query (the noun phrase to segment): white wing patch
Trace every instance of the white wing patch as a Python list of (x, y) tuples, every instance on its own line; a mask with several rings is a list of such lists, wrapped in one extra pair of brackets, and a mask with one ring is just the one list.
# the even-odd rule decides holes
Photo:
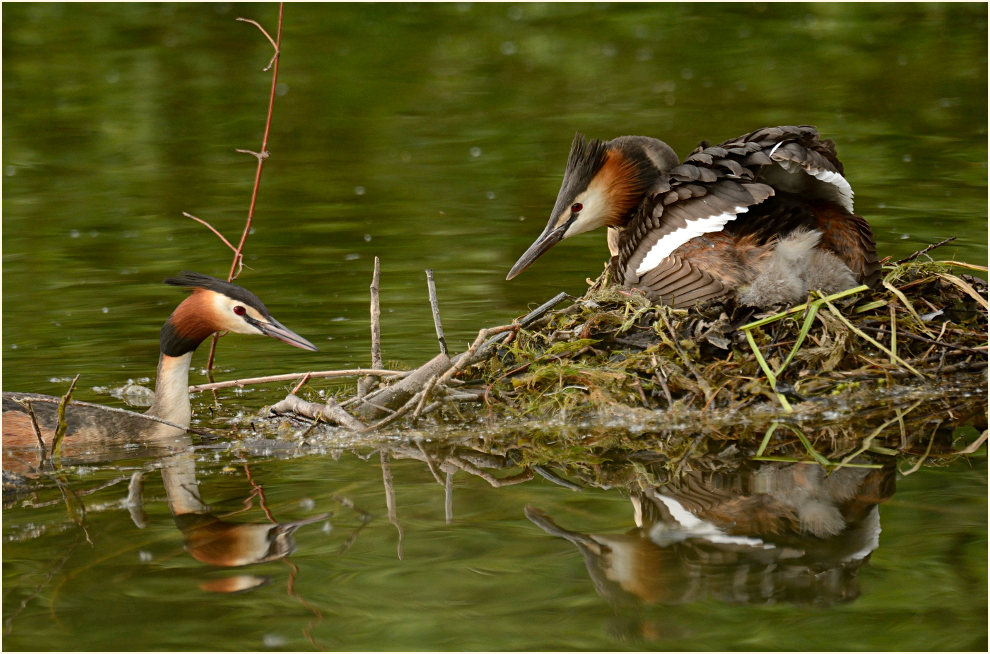
[(840, 173), (832, 171), (822, 170), (813, 171), (809, 170), (808, 172), (818, 179), (834, 187), (837, 195), (837, 199), (842, 206), (851, 213), (853, 212), (853, 198), (854, 194), (850, 184)]
[[(812, 168), (806, 168), (796, 162), (784, 159), (775, 158), (773, 154), (781, 144), (777, 144), (771, 151), (769, 156), (779, 165), (782, 170), (791, 175), (809, 175), (828, 185), (828, 191), (831, 191), (830, 198), (851, 213), (853, 212), (853, 198), (854, 194), (851, 186), (845, 178), (838, 172)], [(773, 185), (790, 192), (802, 193), (804, 185), (796, 179), (789, 183), (781, 179), (775, 179)]]
[(636, 275), (641, 276), (655, 268), (676, 249), (693, 238), (704, 234), (721, 231), (725, 224), (734, 219), (740, 214), (748, 211), (748, 207), (736, 206), (733, 213), (728, 212), (713, 216), (691, 220), (684, 226), (664, 236), (652, 246), (636, 270)]
[(703, 520), (694, 515), (678, 501), (672, 497), (663, 495), (654, 491), (652, 496), (664, 504), (671, 516), (679, 524), (675, 526), (659, 522), (653, 525), (649, 533), (652, 540), (659, 545), (665, 546), (688, 539), (702, 539), (717, 544), (730, 544), (769, 550), (775, 549), (775, 545), (766, 542), (758, 538), (743, 536), (735, 536), (725, 532), (709, 521)]

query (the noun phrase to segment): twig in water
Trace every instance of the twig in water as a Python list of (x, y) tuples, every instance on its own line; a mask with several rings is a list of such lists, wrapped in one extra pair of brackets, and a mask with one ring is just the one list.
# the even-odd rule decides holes
[(389, 521), (396, 527), (398, 533), (397, 556), (399, 560), (403, 559), (402, 545), (403, 537), (403, 530), (397, 518), (394, 486), (391, 471), (389, 455), (387, 450), (381, 450), (380, 455), (384, 486), (386, 495), (386, 503)]
[(57, 424), (54, 435), (51, 451), (51, 457), (53, 461), (61, 457), (62, 444), (67, 428), (65, 413), (67, 407), (71, 401), (71, 396), (77, 381), (80, 375), (78, 373), (72, 381), (68, 390), (62, 397), (57, 408)]
[(307, 372), (295, 387), (290, 391), (290, 395), (296, 395), (311, 377), (311, 373)]
[(895, 265), (907, 263), (916, 259), (920, 256), (932, 250), (950, 242), (956, 239), (956, 236), (952, 236), (934, 244), (929, 245), (923, 249), (915, 252), (907, 257), (903, 259), (896, 261)]
[(926, 449), (923, 455), (918, 460), (913, 467), (905, 471), (897, 470), (902, 476), (907, 476), (917, 471), (928, 457), (931, 451), (935, 436), (942, 423), (940, 420), (936, 425), (932, 432)]
[(445, 500), (444, 504), (445, 510), (445, 520), (446, 524), (451, 524), (453, 520), (453, 484), (454, 470), (447, 470), (445, 481)]
[[(379, 293), (380, 271), (380, 261), (377, 255), (374, 259), (372, 281), (370, 287), (370, 320), (371, 342), (371, 359), (373, 368), (382, 368), (380, 337), (381, 337), (380, 322), (380, 306)], [(375, 380), (371, 375), (358, 380), (356, 391), (356, 398), (363, 398), (368, 392)]]
[(448, 354), (447, 344), (446, 343), (440, 317), (435, 283), (432, 269), (426, 269), (426, 273), (428, 288), (429, 299), (433, 317), (436, 332), (442, 354)]
[(380, 317), (380, 303), (379, 294), (380, 272), (380, 261), (377, 255), (374, 259), (374, 265), (372, 282), (370, 288), (371, 341), (371, 348), (372, 368), (382, 368)]
[(450, 456), (445, 463), (445, 469), (449, 470), (451, 466), (462, 470), (468, 473), (479, 477), (487, 482), (493, 487), (499, 487), (517, 484), (532, 480), (533, 476), (532, 470), (527, 469), (515, 475), (503, 478), (498, 478), (482, 470), (470, 463), (456, 456)]
[(128, 486), (128, 493), (125, 503), (133, 523), (137, 528), (142, 529), (147, 526), (147, 517), (144, 511), (143, 486), (143, 471), (135, 471), (131, 477)]
[(34, 433), (38, 441), (40, 456), (40, 462), (43, 463), (47, 457), (47, 450), (31, 401), (24, 400), (26, 401), (18, 401), (19, 404), (26, 409), (31, 420)]
[(422, 445), (421, 441), (417, 439), (415, 442), (417, 448), (423, 457), (422, 461), (425, 461), (430, 471), (437, 483), (442, 485), (444, 482), (440, 479), (439, 472), (436, 467), (432, 457), (426, 452)]

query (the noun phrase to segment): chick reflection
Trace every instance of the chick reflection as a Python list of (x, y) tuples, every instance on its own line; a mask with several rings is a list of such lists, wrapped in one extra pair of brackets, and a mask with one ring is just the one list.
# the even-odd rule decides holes
[(582, 554), (598, 593), (614, 602), (681, 603), (710, 598), (737, 603), (766, 603), (783, 601), (804, 604), (828, 604), (850, 601), (860, 595), (855, 574), (877, 546), (880, 529), (878, 504), (893, 495), (894, 469), (841, 468), (829, 475), (816, 464), (752, 464), (731, 473), (690, 473), (663, 485), (631, 492), (636, 527), (623, 534), (589, 534), (562, 528), (541, 510), (527, 506), (525, 515), (548, 534), (569, 540)]

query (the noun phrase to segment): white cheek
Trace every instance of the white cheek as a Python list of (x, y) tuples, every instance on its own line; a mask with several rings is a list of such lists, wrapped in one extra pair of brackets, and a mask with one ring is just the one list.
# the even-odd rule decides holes
[[(215, 320), (221, 330), (244, 334), (257, 334), (261, 332), (258, 329), (250, 325), (240, 317), (235, 314), (233, 310), (235, 306), (244, 306), (244, 305), (233, 301), (222, 295), (216, 294), (213, 299), (214, 301)], [(253, 313), (251, 309), (247, 310)]]
[(609, 208), (605, 196), (599, 189), (592, 188), (577, 197), (575, 202), (580, 202), (583, 206), (577, 217), (565, 233), (564, 238), (589, 231), (605, 225)]

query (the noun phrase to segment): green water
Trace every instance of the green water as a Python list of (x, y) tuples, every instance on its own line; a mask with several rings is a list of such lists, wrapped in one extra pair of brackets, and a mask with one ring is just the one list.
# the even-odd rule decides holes
[[(932, 254), (987, 264), (987, 16), (985, 4), (835, 5), (465, 4), (287, 5), (275, 113), (255, 221), (240, 282), (258, 294), (278, 319), (320, 347), (319, 354), (232, 335), (219, 348), (217, 377), (222, 378), (368, 365), (368, 294), (373, 256), (381, 257), (382, 353), (390, 365), (416, 366), (437, 352), (423, 270), (434, 269), (447, 341), (460, 351), (482, 327), (504, 323), (561, 290), (579, 294), (605, 261), (604, 234), (592, 233), (564, 242), (510, 284), (504, 274), (546, 223), (574, 131), (602, 138), (632, 133), (662, 137), (682, 156), (703, 139), (721, 141), (765, 125), (808, 123), (835, 140), (861, 214), (872, 223), (881, 256), (901, 257), (951, 235), (959, 238)], [(388, 520), (377, 454), (323, 451), (286, 459), (203, 450), (195, 464), (203, 497), (217, 516), (239, 510), (251, 492), (245, 460), (279, 521), (333, 512), (331, 519), (299, 528), (292, 557), (240, 570), (269, 580), (252, 592), (224, 595), (202, 590), (201, 583), (233, 574), (190, 557), (168, 507), (155, 460), (135, 459), (68, 471), (68, 487), (80, 492), (123, 477), (124, 481), (84, 496), (85, 529), (69, 519), (58, 489), (4, 509), (3, 640), (6, 649), (986, 649), (986, 459), (899, 478), (895, 495), (880, 504), (880, 544), (858, 571), (856, 597), (823, 605), (726, 601), (715, 594), (688, 601), (617, 606), (596, 591), (578, 551), (525, 519), (524, 506), (537, 505), (566, 527), (618, 534), (632, 527), (630, 503), (618, 489), (572, 492), (541, 479), (499, 490), (466, 473), (454, 477), (454, 523), (445, 524), (443, 491), (424, 462), (399, 459), (392, 464), (402, 542)], [(257, 29), (234, 18), (252, 17), (275, 32), (277, 5), (7, 4), (3, 5), (3, 389), (59, 394), (81, 372), (76, 398), (120, 406), (106, 389), (153, 376), (159, 327), (181, 295), (159, 281), (183, 269), (226, 276), (231, 255), (217, 238), (181, 212), (205, 218), (232, 240), (239, 236), (250, 198), (256, 160), (234, 149), (259, 149), (271, 76), (264, 71), (272, 51)], [(139, 528), (122, 505), (128, 475), (146, 469), (146, 527)], [(288, 386), (223, 395), (230, 411), (253, 411), (284, 394)], [(241, 521), (265, 523), (257, 499)], [(203, 380), (204, 352), (194, 360), (193, 382)]]

